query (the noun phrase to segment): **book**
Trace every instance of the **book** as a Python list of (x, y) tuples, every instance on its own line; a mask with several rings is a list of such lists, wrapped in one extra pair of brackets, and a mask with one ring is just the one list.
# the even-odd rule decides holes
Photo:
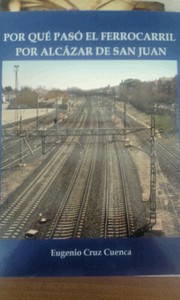
[(50, 276), (78, 276), (179, 275), (180, 266), (179, 257), (179, 116), (179, 32), (180, 24), (179, 13), (111, 11), (50, 11), (42, 12), (0, 13), (0, 54), (1, 68), (2, 118), (0, 236), (0, 275), (5, 277)]

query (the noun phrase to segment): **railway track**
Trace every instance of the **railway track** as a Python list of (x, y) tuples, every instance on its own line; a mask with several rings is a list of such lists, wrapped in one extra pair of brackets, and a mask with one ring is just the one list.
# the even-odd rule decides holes
[[(45, 237), (48, 238), (52, 238), (56, 239), (61, 238), (73, 238), (80, 237), (86, 212), (86, 209), (88, 201), (93, 177), (94, 173), (94, 168), (96, 160), (97, 148), (97, 144), (93, 150), (88, 144), (84, 150), (84, 154), (77, 166), (73, 174), (71, 181), (57, 213), (49, 230)], [(88, 138), (89, 143), (92, 138)]]
[[(101, 237), (111, 238), (114, 237), (130, 237), (134, 230), (134, 226), (130, 202), (128, 192), (127, 179), (125, 173), (125, 167), (123, 161), (122, 154), (119, 150), (122, 146), (117, 147), (117, 142), (109, 139), (105, 143), (105, 170), (104, 191), (104, 195), (102, 211), (101, 222)], [(109, 124), (113, 127), (112, 123)], [(104, 122), (107, 124), (107, 121)]]
[[(160, 173), (160, 179), (161, 181), (160, 186), (162, 190), (163, 190), (165, 194), (165, 198), (160, 198), (158, 202), (158, 205), (162, 213), (161, 214), (161, 219), (164, 230), (164, 231), (168, 237), (172, 237), (176, 235), (179, 235), (180, 231), (179, 216), (180, 211), (179, 202), (179, 196), (178, 194), (174, 194), (174, 191), (172, 187), (166, 180), (162, 173), (161, 175)], [(160, 168), (159, 165), (158, 163), (158, 168)]]
[[(81, 158), (78, 163), (72, 177), (67, 190), (61, 202), (60, 203), (59, 208), (47, 233), (44, 238), (58, 239), (63, 238), (80, 238), (82, 231), (87, 208), (90, 192), (92, 187), (92, 183), (94, 174), (98, 145), (98, 137), (95, 138), (94, 148), (92, 145), (92, 141), (94, 142), (93, 137), (88, 137)], [(91, 119), (91, 126), (93, 126), (93, 123)]]
[[(157, 138), (156, 141), (157, 159), (156, 157), (157, 177), (157, 193), (156, 197), (157, 205), (157, 220), (160, 227), (163, 231), (166, 236), (171, 237), (175, 236), (179, 236), (180, 229), (179, 222), (179, 186), (178, 179), (180, 168), (180, 160), (178, 152), (178, 149), (175, 149), (175, 142), (174, 145), (174, 150), (169, 141), (171, 141), (170, 136), (166, 136), (168, 145), (164, 143), (161, 139)], [(149, 130), (144, 130), (141, 134), (137, 132), (137, 136), (139, 136), (140, 143), (141, 145), (141, 149), (150, 155), (150, 134)], [(131, 121), (129, 117), (130, 126), (133, 124), (135, 124), (133, 119), (131, 124)], [(144, 140), (144, 143), (140, 142)]]
[[(30, 184), (24, 191), (16, 200), (6, 211), (6, 213), (2, 214), (0, 220), (3, 219), (2, 224), (1, 222), (0, 227), (1, 231), (4, 227), (6, 230), (2, 238), (16, 238), (18, 235), (18, 231), (22, 229), (25, 224), (37, 208), (37, 207), (42, 200), (49, 187), (59, 172), (65, 162), (73, 149), (73, 145), (69, 146), (65, 146), (59, 150), (56, 154), (56, 156), (51, 159), (47, 165)], [(16, 221), (9, 225), (11, 218), (14, 220), (16, 218)], [(38, 190), (37, 188), (40, 184), (40, 188)], [(46, 177), (49, 173), (51, 176)], [(32, 200), (28, 203), (28, 199)], [(17, 214), (17, 219), (16, 216)]]
[[(12, 167), (18, 164), (23, 160), (28, 157), (29, 157), (30, 153), (32, 156), (32, 153), (28, 150), (23, 151), (21, 154), (18, 154), (14, 155), (14, 156), (2, 161), (1, 165), (1, 169), (2, 171)], [(37, 148), (33, 150), (33, 154), (39, 151), (43, 147), (39, 146), (37, 147), (35, 147)]]
[[(72, 152), (76, 144), (71, 142), (72, 138), (70, 137), (66, 143), (62, 145), (62, 146), (48, 162), (45, 166), (20, 194), (9, 206), (0, 216), (0, 236), (3, 238), (16, 238), (20, 235), (23, 228), (28, 221), (36, 210), (38, 206), (43, 199), (50, 186), (57, 176), (63, 166), (68, 159)], [(85, 121), (83, 115), (80, 120), (81, 125)]]
[(179, 172), (180, 172), (180, 157), (168, 147), (158, 140), (157, 143), (157, 147), (158, 155), (162, 155), (166, 160), (169, 163)]
[[(66, 141), (62, 142), (60, 146), (47, 162), (32, 180), (14, 199), (2, 213), (0, 219), (0, 236), (5, 239), (23, 238), (28, 228), (33, 228), (38, 226), (39, 236), (46, 239), (63, 239), (84, 237), (83, 232), (85, 226), (89, 237), (95, 236), (108, 238), (117, 237), (130, 237), (134, 230), (134, 221), (131, 203), (139, 201), (138, 194), (134, 187), (138, 182), (135, 177), (132, 179), (130, 159), (129, 151), (123, 146), (122, 141), (118, 141), (114, 138), (105, 136), (100, 137), (96, 136), (84, 137), (72, 136), (74, 137), (66, 137)], [(108, 106), (102, 110), (101, 106), (96, 106), (96, 100), (92, 104), (89, 99), (84, 105), (74, 112), (73, 117), (67, 120), (65, 128), (69, 129), (74, 127), (87, 128), (105, 128), (114, 127), (110, 121), (111, 117)], [(40, 211), (48, 215), (49, 219), (45, 225), (40, 225), (38, 214)], [(98, 184), (95, 191), (94, 186), (97, 176), (100, 177), (99, 181), (102, 191), (102, 196), (98, 190)], [(132, 188), (127, 184), (133, 181)], [(53, 194), (50, 202), (48, 197), (51, 197), (51, 191)], [(97, 171), (101, 164), (101, 172)], [(98, 215), (95, 211), (98, 205)], [(61, 186), (65, 182), (65, 187)], [(73, 162), (73, 171), (71, 166)], [(99, 154), (101, 149), (102, 155)], [(95, 217), (95, 221), (91, 220)], [(98, 228), (93, 229), (93, 226)]]
[[(27, 158), (32, 155), (32, 154), (41, 150), (42, 146), (38, 145), (41, 143), (40, 138), (32, 137), (28, 137), (26, 141), (24, 142), (18, 135), (14, 135), (13, 137), (13, 141), (12, 142), (12, 137), (10, 138), (3, 138), (3, 151), (2, 155), (3, 159), (1, 163), (1, 170), (5, 171), (5, 170), (15, 166), (20, 163), (23, 159)], [(72, 128), (74, 123), (76, 123), (79, 115), (79, 113), (78, 109), (76, 109), (67, 120), (63, 120), (65, 121), (63, 125), (61, 123), (61, 128), (64, 128), (70, 126), (70, 128)], [(28, 129), (33, 126), (32, 123), (36, 121), (32, 120), (31, 119), (31, 123), (28, 119), (25, 124), (26, 124), (26, 129)], [(49, 122), (50, 122), (50, 117), (52, 117), (52, 112), (49, 117), (48, 115), (47, 121), (48, 123), (45, 123), (45, 119), (46, 120), (44, 116), (40, 117), (44, 120), (44, 125), (48, 126)], [(23, 148), (27, 148), (23, 151), (22, 151), (20, 143), (24, 143)], [(47, 152), (52, 150), (52, 147), (49, 147)], [(55, 126), (53, 122), (51, 125)], [(52, 141), (49, 143), (52, 144)], [(80, 110), (82, 109), (81, 107)]]

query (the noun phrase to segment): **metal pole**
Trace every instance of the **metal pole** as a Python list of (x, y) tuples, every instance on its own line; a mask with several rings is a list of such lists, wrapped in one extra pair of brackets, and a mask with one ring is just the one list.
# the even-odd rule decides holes
[(38, 132), (39, 129), (39, 114), (38, 110), (39, 110), (38, 98), (37, 97), (36, 108), (36, 114), (37, 118), (36, 121), (37, 119), (36, 128)]
[(42, 154), (44, 155), (46, 153), (45, 144), (45, 137), (43, 132), (41, 133), (42, 145)]
[(18, 73), (19, 65), (14, 65), (15, 77), (15, 95), (17, 108), (15, 112), (16, 112), (15, 117), (15, 122), (17, 122), (17, 129), (18, 127), (19, 118), (18, 113), (18, 106), (19, 106), (17, 102), (17, 98), (18, 86)]
[(124, 138), (126, 138), (126, 129), (127, 125), (126, 114), (126, 102), (124, 102), (124, 114), (123, 112), (124, 116)]
[(56, 100), (56, 123), (57, 137), (57, 141), (59, 138), (59, 129), (58, 116), (58, 100)]
[(21, 160), (20, 158), (20, 163), (23, 164), (23, 158), (24, 146), (24, 142), (23, 137), (21, 137), (20, 142), (20, 156)]
[(151, 160), (150, 165), (151, 163), (150, 170), (150, 196), (149, 200), (150, 204), (150, 223), (151, 227), (156, 224), (156, 147), (155, 128), (155, 117), (156, 109), (155, 106), (152, 114), (151, 117)]

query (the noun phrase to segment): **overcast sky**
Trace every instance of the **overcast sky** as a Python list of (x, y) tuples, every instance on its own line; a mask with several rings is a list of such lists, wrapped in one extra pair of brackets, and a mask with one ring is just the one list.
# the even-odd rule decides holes
[(77, 87), (83, 89), (87, 89), (103, 87), (109, 85), (113, 86), (119, 84), (123, 80), (130, 78), (139, 79), (143, 81), (149, 81), (161, 78), (162, 77), (174, 77), (177, 73), (177, 61), (144, 61), (140, 60), (138, 61), (132, 60), (125, 61), (119, 60), (100, 60), (102, 61), (94, 60), (85, 60), (77, 61), (11, 61), (3, 62), (3, 87), (10, 86), (15, 87), (15, 78), (14, 65), (19, 65), (18, 78), (19, 88), (23, 86), (28, 86), (34, 88), (41, 86), (51, 89), (52, 88), (65, 89), (69, 87)]

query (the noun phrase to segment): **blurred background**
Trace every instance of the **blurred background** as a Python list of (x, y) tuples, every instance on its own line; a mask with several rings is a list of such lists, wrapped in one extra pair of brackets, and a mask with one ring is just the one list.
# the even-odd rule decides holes
[(0, 0), (0, 11), (23, 11), (46, 10), (138, 10), (161, 11), (167, 11), (180, 12), (180, 0), (162, 0), (158, 1), (148, 0), (138, 0), (140, 1), (134, 0)]

